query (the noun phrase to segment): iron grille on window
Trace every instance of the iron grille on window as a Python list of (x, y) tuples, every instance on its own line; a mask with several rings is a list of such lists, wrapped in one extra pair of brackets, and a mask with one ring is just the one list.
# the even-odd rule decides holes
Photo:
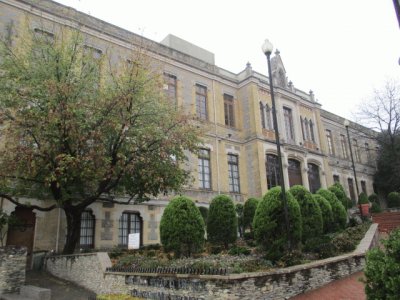
[(240, 185), (239, 170), (238, 159), (238, 155), (230, 154), (228, 154), (228, 163), (229, 183), (229, 191), (231, 192), (240, 193)]
[(81, 215), (80, 237), (79, 247), (85, 249), (87, 249), (94, 248), (94, 242), (95, 222), (95, 218), (91, 211), (83, 211)]

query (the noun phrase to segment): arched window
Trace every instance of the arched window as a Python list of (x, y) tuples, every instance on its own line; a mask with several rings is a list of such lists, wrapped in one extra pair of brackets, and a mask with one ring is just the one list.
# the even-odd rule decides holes
[(304, 121), (305, 133), (305, 140), (310, 140), (309, 122), (306, 117)]
[(319, 171), (319, 167), (316, 165), (312, 163), (309, 163), (308, 166), (308, 176), (310, 191), (311, 193), (315, 193), (317, 190), (321, 188), (320, 178)]
[(305, 136), (304, 125), (304, 121), (302, 117), (300, 117), (300, 121), (302, 133), (302, 136), (304, 141), (306, 140)]
[(296, 185), (302, 185), (302, 178), (301, 169), (301, 165), (299, 161), (294, 159), (288, 159), (288, 167), (289, 183), (290, 187)]
[(278, 158), (276, 155), (271, 154), (267, 154), (266, 157), (266, 165), (267, 181), (267, 185), (268, 189), (280, 185), (280, 170)]
[(123, 212), (119, 220), (119, 229), (118, 244), (121, 246), (128, 246), (128, 235), (131, 233), (140, 233), (140, 244), (142, 244), (142, 218), (141, 218), (139, 213), (135, 212)]
[(265, 119), (265, 113), (264, 106), (262, 102), (259, 103), (260, 107), (260, 115), (262, 128), (264, 129), (266, 128)]
[(80, 237), (79, 243), (79, 247), (83, 249), (90, 249), (94, 248), (94, 244), (95, 224), (95, 218), (91, 210), (86, 210), (82, 212), (81, 216)]

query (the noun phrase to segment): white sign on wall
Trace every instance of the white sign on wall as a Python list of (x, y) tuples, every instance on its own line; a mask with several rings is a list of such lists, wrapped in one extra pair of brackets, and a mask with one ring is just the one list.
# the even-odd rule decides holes
[(140, 247), (140, 233), (132, 233), (128, 235), (128, 249), (139, 249)]

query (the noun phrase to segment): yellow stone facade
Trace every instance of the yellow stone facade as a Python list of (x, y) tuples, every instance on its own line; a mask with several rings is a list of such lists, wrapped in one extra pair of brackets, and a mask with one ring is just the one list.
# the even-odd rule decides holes
[[(249, 197), (262, 197), (268, 190), (268, 167), (266, 155), (276, 155), (275, 133), (271, 126), (271, 100), (268, 81), (273, 80), (282, 148), (285, 185), (288, 189), (291, 182), (300, 182), (307, 188), (311, 187), (310, 178), (319, 177), (319, 186), (325, 188), (333, 184), (338, 179), (351, 197), (349, 182), (351, 178), (355, 190), (355, 182), (350, 160), (341, 155), (339, 136), (346, 133), (342, 118), (323, 110), (311, 91), (307, 93), (298, 89), (287, 79), (279, 51), (272, 57), (273, 78), (268, 78), (263, 74), (253, 71), (249, 63), (238, 75), (215, 66), (212, 53), (172, 36), (168, 44), (154, 42), (85, 14), (48, 0), (33, 1), (1, 0), (0, 5), (0, 31), (4, 32), (8, 23), (21, 24), (28, 20), (32, 28), (41, 26), (50, 31), (62, 25), (78, 28), (84, 33), (88, 45), (107, 53), (116, 61), (128, 58), (134, 46), (144, 45), (155, 66), (176, 79), (176, 105), (195, 115), (197, 114), (196, 97), (196, 84), (206, 88), (206, 119), (203, 123), (206, 130), (203, 147), (210, 152), (211, 188), (199, 188), (198, 156), (188, 152), (190, 170), (194, 180), (185, 188), (185, 194), (193, 198), (199, 206), (207, 206), (213, 197), (219, 194), (229, 194), (237, 203), (244, 203)], [(110, 248), (120, 244), (119, 238), (123, 221), (121, 217), (124, 212), (139, 222), (142, 245), (159, 243), (158, 226), (164, 209), (169, 199), (161, 197), (147, 203), (126, 206), (118, 205), (107, 207), (102, 203), (95, 203), (88, 208), (94, 219), (93, 234), (93, 248)], [(36, 221), (35, 225), (33, 250), (61, 250), (65, 239), (65, 216), (57, 209), (46, 213), (34, 211)], [(374, 156), (374, 142), (359, 138), (359, 145), (369, 145), (372, 158), (368, 156), (365, 148), (356, 166), (359, 189), (365, 188), (368, 195), (373, 192)], [(239, 192), (230, 192), (228, 154), (238, 157)], [(234, 121), (234, 126), (228, 126), (225, 121), (227, 113), (224, 96), (233, 100), (231, 117)], [(327, 129), (332, 133), (333, 154), (328, 150)], [(4, 200), (1, 207), (8, 212), (14, 211), (14, 206)], [(309, 173), (317, 169), (315, 175)]]

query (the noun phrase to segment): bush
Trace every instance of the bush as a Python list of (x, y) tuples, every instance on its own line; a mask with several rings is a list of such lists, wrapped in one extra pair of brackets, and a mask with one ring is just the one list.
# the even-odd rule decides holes
[(382, 208), (380, 206), (377, 202), (372, 202), (372, 204), (370, 210), (371, 213), (378, 213), (382, 212)]
[(378, 203), (379, 205), (379, 199), (377, 194), (373, 193), (369, 195), (368, 198), (369, 202), (374, 203)]
[(363, 193), (360, 193), (358, 201), (358, 204), (369, 204), (368, 198), (366, 194), (362, 192)]
[(301, 212), (302, 218), (302, 241), (304, 242), (309, 239), (315, 237), (320, 236), (323, 232), (323, 224), (322, 213), (319, 205), (312, 195), (307, 189), (300, 185), (295, 185), (288, 190), (292, 194), (299, 204)]
[(166, 251), (173, 251), (178, 258), (183, 254), (187, 256), (191, 256), (191, 254), (199, 251), (202, 249), (204, 242), (204, 222), (200, 212), (191, 199), (183, 196), (172, 199), (165, 209), (160, 222), (160, 235), (161, 241)]
[(313, 197), (316, 200), (320, 207), (322, 215), (323, 223), (323, 233), (333, 232), (333, 226), (334, 228), (333, 221), (333, 215), (331, 206), (328, 200), (321, 196), (322, 195), (314, 194)]
[(400, 229), (395, 229), (389, 236), (388, 240), (383, 241), (384, 249), (376, 248), (368, 252), (366, 258), (366, 265), (364, 270), (365, 278), (365, 291), (368, 299), (398, 299), (400, 292)]
[(332, 239), (330, 235), (324, 235), (322, 236), (310, 239), (306, 242), (304, 246), (304, 250), (307, 252), (311, 252), (317, 254), (319, 258), (326, 258), (331, 257), (335, 255), (335, 249), (332, 245), (331, 241)]
[(346, 226), (347, 218), (347, 214), (346, 210), (342, 204), (337, 198), (334, 193), (333, 193), (328, 190), (324, 189), (320, 189), (317, 191), (317, 195), (318, 194), (325, 198), (330, 204), (332, 209), (333, 219), (333, 224), (332, 222), (333, 227), (332, 230), (335, 231), (339, 231), (345, 228)]
[(389, 208), (400, 207), (400, 193), (396, 192), (392, 192), (388, 194), (388, 206)]
[(250, 231), (253, 231), (252, 225), (255, 212), (259, 202), (259, 199), (255, 198), (250, 198), (245, 202), (244, 206), (244, 210), (243, 214), (244, 220), (244, 229), (250, 228)]
[(239, 246), (233, 246), (228, 252), (229, 255), (249, 255), (251, 252), (248, 248)]
[[(253, 222), (254, 235), (256, 240), (266, 251), (266, 257), (271, 260), (277, 261), (288, 252), (288, 239), (286, 227), (283, 202), (281, 199), (281, 187), (274, 187), (268, 191), (258, 205), (255, 214)], [(293, 250), (298, 247), (301, 241), (302, 231), (302, 222), (300, 209), (299, 205), (292, 195), (293, 194), (287, 192), (286, 197), (288, 206), (288, 210), (290, 229), (290, 243)]]
[(336, 183), (328, 188), (328, 190), (334, 193), (337, 198), (342, 204), (345, 208), (346, 209), (350, 208), (353, 206), (352, 202), (346, 195), (345, 191), (343, 187), (340, 183), (336, 182)]
[(227, 250), (229, 243), (235, 243), (237, 237), (237, 227), (238, 222), (237, 218), (234, 204), (230, 197), (226, 195), (219, 195), (213, 199), (210, 205), (208, 217), (207, 227), (208, 241), (213, 244), (222, 244)]

